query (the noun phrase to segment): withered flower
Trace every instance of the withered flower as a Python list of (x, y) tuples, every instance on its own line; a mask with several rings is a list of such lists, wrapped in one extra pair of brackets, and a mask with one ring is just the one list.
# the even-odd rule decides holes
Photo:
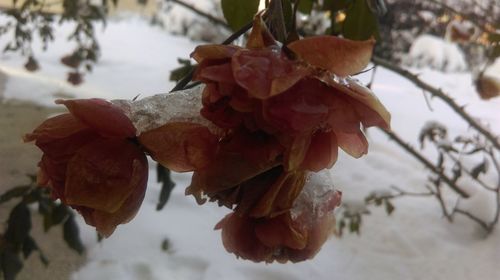
[[(248, 180), (277, 166), (282, 166), (282, 173), (301, 171), (319, 171), (333, 166), (337, 159), (338, 146), (353, 157), (359, 157), (367, 153), (368, 143), (360, 127), (378, 126), (389, 130), (390, 115), (372, 92), (348, 76), (363, 70), (370, 60), (374, 40), (356, 42), (332, 36), (321, 36), (302, 39), (289, 44), (284, 51), (272, 38), (261, 19), (257, 16), (246, 47), (215, 45), (198, 46), (191, 56), (199, 63), (194, 78), (204, 83), (202, 115), (227, 132), (222, 141), (212, 164), (205, 168), (196, 170), (188, 193), (194, 194), (199, 198), (207, 195), (225, 205), (235, 203), (228, 195), (233, 195)], [(273, 158), (261, 153), (257, 146), (267, 147), (272, 142)], [(241, 147), (231, 152), (227, 152), (227, 143)], [(250, 154), (259, 164), (251, 163), (245, 154)], [(267, 139), (265, 144), (259, 143), (263, 138)], [(222, 170), (233, 170), (228, 175)], [(266, 186), (273, 184), (270, 179)]]
[(331, 234), (334, 229), (335, 221), (333, 209), (340, 205), (341, 193), (331, 190), (313, 198), (307, 196), (311, 193), (303, 194), (297, 200), (292, 209), (277, 215), (265, 218), (255, 218), (236, 212), (230, 213), (216, 225), (216, 229), (221, 229), (223, 243), (227, 251), (233, 253), (239, 257), (257, 262), (271, 262), (275, 261), (282, 262), (290, 261), (295, 262), (303, 261), (314, 257)]
[(144, 197), (148, 175), (148, 166), (146, 157), (137, 144), (131, 140), (135, 135), (135, 129), (130, 121), (119, 108), (104, 100), (98, 99), (89, 99), (85, 100), (57, 100), (56, 104), (63, 104), (69, 109), (68, 113), (49, 118), (33, 131), (23, 137), (26, 142), (33, 141), (44, 153), (39, 165), (38, 181), (40, 185), (50, 188), (54, 199), (60, 199), (62, 203), (69, 205), (80, 212), (88, 224), (94, 226), (104, 236), (110, 236), (117, 225), (125, 223), (134, 217), (138, 210)]

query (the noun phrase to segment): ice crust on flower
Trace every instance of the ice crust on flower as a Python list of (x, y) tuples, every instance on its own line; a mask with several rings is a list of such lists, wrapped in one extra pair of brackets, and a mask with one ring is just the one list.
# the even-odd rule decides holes
[(217, 131), (217, 128), (207, 120), (202, 117), (199, 113), (202, 106), (201, 97), (201, 93), (204, 89), (205, 85), (200, 85), (189, 89), (181, 90), (165, 94), (160, 94), (134, 101), (126, 100), (114, 100), (111, 102), (122, 108), (135, 126), (138, 135), (144, 132), (152, 130), (171, 122), (188, 122), (200, 124), (206, 126), (213, 132)]
[(328, 170), (324, 170), (319, 172), (313, 172), (309, 173), (307, 177), (303, 188), (299, 195), (296, 199), (290, 211), (292, 219), (296, 219), (302, 213), (307, 209), (311, 208), (317, 213), (313, 213), (317, 216), (320, 217), (326, 214), (332, 214), (318, 206), (324, 205), (326, 200), (328, 199), (328, 194), (336, 191), (332, 179)]

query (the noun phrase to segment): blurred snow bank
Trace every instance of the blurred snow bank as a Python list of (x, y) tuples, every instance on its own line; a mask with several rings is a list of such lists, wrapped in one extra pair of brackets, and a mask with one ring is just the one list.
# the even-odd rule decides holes
[(467, 70), (467, 64), (463, 53), (456, 43), (450, 42), (438, 37), (430, 35), (422, 35), (417, 37), (411, 46), (409, 53), (403, 60), (404, 63), (411, 66), (421, 68), (430, 67), (428, 68), (449, 72), (459, 72)]

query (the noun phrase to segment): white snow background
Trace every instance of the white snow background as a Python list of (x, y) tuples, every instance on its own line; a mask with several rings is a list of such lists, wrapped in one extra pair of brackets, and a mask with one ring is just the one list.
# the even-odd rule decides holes
[[(88, 261), (72, 275), (72, 280), (216, 280), (263, 279), (276, 280), (319, 279), (381, 280), (394, 279), (448, 279), (459, 280), (472, 279), (493, 280), (500, 279), (500, 229), (484, 240), (475, 224), (464, 218), (459, 218), (451, 225), (443, 218), (438, 204), (434, 199), (409, 197), (395, 201), (396, 211), (389, 218), (382, 209), (372, 209), (372, 214), (364, 218), (361, 236), (347, 234), (341, 239), (332, 237), (313, 260), (295, 264), (258, 264), (238, 259), (223, 249), (219, 231), (213, 231), (214, 226), (229, 210), (209, 204), (198, 206), (192, 197), (184, 197), (184, 188), (189, 184), (190, 174), (174, 174), (173, 178), (177, 185), (166, 207), (160, 212), (155, 210), (160, 188), (156, 182), (155, 165), (151, 163), (147, 195), (137, 217), (129, 223), (118, 227), (113, 236), (97, 244), (95, 231), (80, 219), (81, 233), (87, 249)], [(167, 91), (174, 85), (168, 81), (169, 71), (177, 66), (177, 57), (186, 58), (198, 43), (174, 36), (138, 17), (125, 20), (110, 20), (105, 29), (97, 29), (102, 49), (102, 58), (91, 74), (85, 76), (85, 83), (77, 88), (65, 82), (65, 74), (69, 69), (59, 63), (60, 57), (70, 51), (72, 47), (64, 40), (71, 27), (66, 25), (57, 30), (55, 43), (45, 52), (37, 51), (36, 56), (43, 69), (32, 74), (23, 70), (24, 59), (16, 54), (0, 54), (0, 70), (7, 74), (8, 79), (4, 98), (34, 101), (43, 105), (53, 105), (54, 94), (63, 92), (77, 98), (99, 97), (110, 99), (130, 99), (139, 94), (143, 97)], [(368, 156), (356, 160), (342, 153), (338, 161), (331, 171), (336, 186), (343, 191), (344, 203), (360, 201), (373, 190), (388, 189), (391, 184), (410, 191), (425, 191), (424, 185), (428, 174), (423, 166), (375, 129), (369, 129), (368, 134), (370, 147)], [(395, 74), (379, 68), (373, 89), (391, 113), (393, 130), (417, 147), (418, 132), (427, 120), (437, 120), (446, 123), (452, 136), (471, 132), (470, 128), (445, 105), (435, 98), (431, 100), (432, 112), (428, 108), (422, 91)], [(426, 69), (418, 69), (421, 78), (445, 90), (460, 104), (467, 104), (466, 110), (490, 127), (496, 134), (500, 133), (500, 98), (485, 102), (480, 100), (474, 90), (470, 73), (465, 72), (448, 74)], [(473, 196), (461, 206), (482, 217), (492, 217), (494, 202), (471, 180), (463, 180), (458, 183)], [(170, 249), (164, 252), (160, 246), (165, 239), (169, 239)], [(371, 72), (358, 77), (368, 82)], [(485, 181), (494, 182), (496, 178), (486, 176)], [(423, 152), (430, 156), (435, 155), (430, 149)]]

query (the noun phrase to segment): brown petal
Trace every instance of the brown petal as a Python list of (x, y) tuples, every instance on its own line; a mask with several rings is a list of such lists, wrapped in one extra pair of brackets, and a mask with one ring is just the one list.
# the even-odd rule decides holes
[(241, 216), (235, 213), (231, 213), (222, 219), (215, 227), (216, 230), (221, 229), (222, 231), (222, 240), (225, 248), (229, 253), (233, 253), (242, 258), (251, 260), (255, 262), (270, 261), (273, 253), (273, 249), (262, 244), (257, 237), (254, 232), (256, 220), (245, 216)]
[(265, 23), (262, 18), (260, 14), (258, 14), (254, 17), (252, 29), (246, 44), (246, 47), (250, 49), (260, 49), (271, 46), (276, 46), (276, 42), (274, 38), (267, 28)]
[(217, 137), (210, 132), (207, 127), (195, 123), (181, 122), (172, 122), (164, 125), (156, 129), (142, 133), (139, 137), (139, 141), (148, 151), (153, 159), (165, 166), (175, 171), (180, 172), (191, 171), (205, 167), (210, 163), (215, 154), (218, 140)]
[(43, 142), (47, 142), (55, 139), (59, 139), (67, 137), (80, 131), (88, 128), (87, 126), (70, 114), (66, 113), (50, 118), (46, 120), (41, 124), (31, 133), (26, 134), (22, 139), (26, 142), (34, 141), (35, 140)]
[(65, 192), (66, 202), (71, 205), (82, 206), (106, 212), (113, 213), (120, 209), (124, 203), (137, 188), (143, 188), (142, 184), (147, 180), (148, 173), (147, 160), (144, 154), (138, 146), (127, 140), (109, 139), (98, 139), (86, 145), (79, 150), (68, 163), (65, 187)]
[(278, 216), (264, 221), (264, 222), (256, 224), (255, 229), (255, 234), (259, 240), (261, 242), (266, 246), (272, 248), (279, 248), (286, 247), (286, 248), (299, 250), (304, 248), (307, 244), (307, 232), (301, 232), (292, 226), (292, 220), (289, 213)]
[(303, 161), (309, 148), (311, 140), (311, 135), (307, 133), (291, 137), (281, 137), (280, 141), (286, 148), (284, 156), (283, 164), (286, 171), (297, 170), (295, 169), (299, 168)]
[(250, 210), (249, 216), (257, 218), (262, 217), (273, 217), (288, 211), (292, 206), (295, 200), (301, 191), (305, 183), (305, 172), (301, 171), (294, 172), (287, 172), (282, 174), (273, 184), (269, 186), (265, 194), (262, 195), (254, 207)]
[(129, 118), (124, 113), (122, 109), (103, 99), (77, 99), (75, 100), (56, 100), (56, 104), (64, 104), (73, 115), (79, 120), (91, 128), (96, 130), (102, 135), (108, 137), (126, 138), (135, 136), (136, 130)]
[(293, 249), (288, 250), (287, 255), (288, 259), (293, 262), (298, 262), (313, 258), (316, 255), (333, 231), (335, 227), (335, 215), (332, 213), (334, 208), (340, 205), (341, 197), (341, 193), (336, 191), (325, 194), (324, 199), (308, 211), (304, 212), (298, 217), (294, 218), (293, 225), (294, 228), (303, 228), (307, 233), (307, 243), (305, 247), (299, 250)]
[(343, 149), (345, 152), (356, 158), (362, 157), (360, 156), (367, 154), (368, 150), (368, 143), (365, 137), (361, 131), (356, 132), (358, 133), (351, 133), (335, 132), (337, 139), (339, 147)]
[(375, 40), (371, 39), (366, 41), (354, 41), (333, 36), (314, 36), (295, 41), (286, 46), (297, 54), (297, 55), (308, 63), (315, 66), (329, 71), (340, 76), (348, 76), (362, 71), (367, 65), (371, 58), (373, 48), (375, 44)]
[(147, 175), (140, 178), (143, 180), (138, 182), (137, 186), (127, 199), (118, 210), (113, 213), (110, 213), (103, 211), (96, 210), (88, 208), (85, 210), (80, 212), (83, 216), (87, 224), (96, 227), (96, 229), (103, 237), (109, 237), (118, 225), (127, 223), (133, 219), (137, 213), (141, 205), (144, 198), (147, 184)]
[[(368, 126), (376, 124), (378, 126), (384, 129), (390, 129), (390, 125), (391, 115), (371, 90), (363, 86), (353, 79), (350, 78), (346, 79), (347, 85), (340, 84), (332, 79), (331, 77), (323, 76), (317, 78), (338, 90), (339, 94), (345, 94), (346, 97), (351, 98), (367, 107), (366, 109), (365, 108), (355, 104), (355, 109), (362, 118), (365, 125)], [(368, 109), (374, 111), (369, 113)], [(367, 115), (370, 119), (366, 119)], [(372, 113), (375, 112), (376, 115)]]
[(290, 134), (294, 134), (314, 131), (320, 127), (327, 119), (332, 102), (333, 95), (330, 88), (326, 85), (315, 79), (303, 79), (287, 91), (277, 96), (267, 99), (263, 104), (263, 118), (278, 130)]
[(201, 68), (200, 69), (196, 76), (196, 80), (207, 81), (217, 82), (230, 83), (235, 83), (233, 76), (233, 72), (230, 63), (224, 63), (222, 64), (212, 65)]
[(237, 46), (231, 45), (227, 45), (214, 44), (208, 45), (197, 46), (193, 52), (191, 53), (191, 57), (197, 61), (198, 63), (202, 63), (205, 59), (210, 60), (218, 60), (230, 58), (233, 54), (241, 48)]
[(302, 168), (306, 170), (317, 172), (323, 169), (332, 167), (336, 161), (338, 156), (338, 150), (337, 137), (333, 131), (328, 132), (318, 131), (313, 136), (306, 155), (302, 163)]
[(309, 69), (301, 66), (289, 60), (278, 50), (268, 49), (258, 50), (242, 50), (236, 53), (232, 58), (232, 67), (234, 77), (239, 86), (245, 89), (251, 97), (261, 99), (265, 99), (279, 94), (285, 91), (291, 87), (304, 77), (309, 74)]
[[(272, 138), (261, 133), (249, 133), (245, 131), (239, 131), (226, 139), (220, 143), (215, 158), (204, 168), (195, 171), (193, 175), (191, 184), (186, 190), (186, 194), (192, 194), (199, 198), (201, 193), (212, 194), (233, 188), (246, 181), (262, 173), (271, 169), (279, 164), (279, 157), (283, 151), (283, 147)], [(198, 200), (201, 204), (204, 201)]]
[(41, 160), (38, 165), (40, 169), (39, 172), (38, 182), (40, 186), (45, 186), (51, 188), (51, 194), (54, 199), (61, 199), (62, 203), (66, 203), (64, 193), (64, 189), (66, 177), (67, 164), (67, 160), (60, 161), (56, 161), (44, 154)]

